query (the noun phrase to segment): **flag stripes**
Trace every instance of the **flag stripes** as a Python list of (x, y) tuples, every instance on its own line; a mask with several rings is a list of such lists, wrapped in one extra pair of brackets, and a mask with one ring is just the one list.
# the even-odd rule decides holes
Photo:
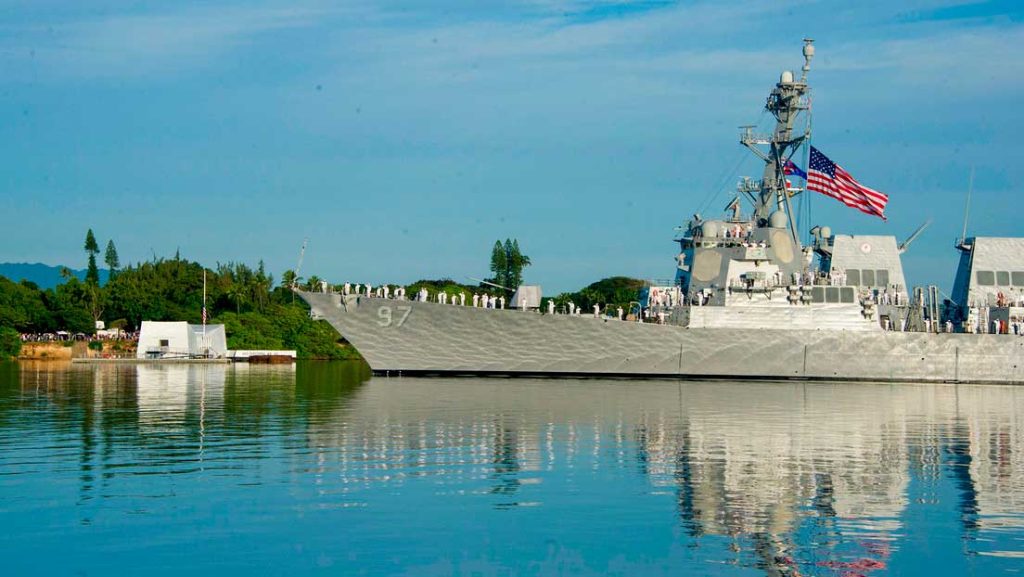
[(847, 172), (815, 148), (811, 146), (810, 153), (810, 161), (807, 173), (807, 188), (833, 198), (850, 207), (855, 208), (867, 214), (877, 216), (885, 220), (884, 211), (889, 197), (885, 194), (860, 184)]

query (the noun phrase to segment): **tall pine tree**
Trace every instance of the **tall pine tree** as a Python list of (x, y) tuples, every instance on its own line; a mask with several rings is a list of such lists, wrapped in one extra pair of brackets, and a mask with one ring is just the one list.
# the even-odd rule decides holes
[(508, 264), (506, 252), (500, 240), (497, 240), (493, 248), (491, 259), (490, 268), (494, 275), (492, 281), (496, 284), (505, 286), (508, 279)]
[(112, 279), (120, 265), (118, 253), (112, 240), (109, 240), (106, 248), (104, 260), (109, 270), (109, 275)]
[(99, 282), (99, 273), (96, 260), (96, 256), (99, 252), (98, 244), (91, 228), (88, 230), (84, 245), (84, 249), (88, 255), (88, 267), (86, 275), (86, 283), (93, 286), (98, 286)]

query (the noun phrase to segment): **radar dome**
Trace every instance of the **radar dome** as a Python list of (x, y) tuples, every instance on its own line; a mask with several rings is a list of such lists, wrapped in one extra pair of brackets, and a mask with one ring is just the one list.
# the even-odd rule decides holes
[(788, 219), (786, 213), (779, 211), (777, 211), (772, 213), (769, 217), (768, 221), (769, 227), (774, 228), (786, 228), (788, 223)]
[(792, 71), (787, 70), (782, 72), (780, 80), (780, 83), (786, 84), (787, 83), (793, 83), (794, 79), (794, 75)]
[(832, 234), (831, 228), (828, 226), (822, 226), (820, 230), (820, 232), (822, 239), (827, 239), (831, 238)]
[(709, 221), (702, 224), (701, 227), (702, 235), (706, 238), (710, 238), (717, 237), (721, 229), (717, 221)]

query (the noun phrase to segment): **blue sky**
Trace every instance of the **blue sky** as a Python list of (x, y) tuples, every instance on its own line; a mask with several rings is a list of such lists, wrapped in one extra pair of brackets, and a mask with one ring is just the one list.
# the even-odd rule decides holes
[(970, 232), (991, 236), (1024, 234), (1019, 182), (1024, 181), (1024, 7), (1015, 2), (711, 2), (546, 0), (327, 2), (301, 0), (225, 2), (0, 1), (0, 152), (5, 164), (0, 176), (0, 261), (84, 265), (81, 243), (87, 227), (116, 242), (124, 262), (175, 253), (207, 263), (264, 259), (274, 273), (294, 267), (303, 238), (310, 238), (303, 271), (341, 282), (408, 282), (422, 277), (486, 275), (490, 245), (498, 238), (516, 237), (534, 263), (525, 276), (550, 291), (570, 290), (613, 273), (664, 279), (673, 275), (673, 228), (706, 203), (706, 216), (726, 205), (739, 175), (760, 175), (758, 162), (737, 144), (738, 126), (759, 121), (765, 96), (783, 69), (799, 69), (802, 36), (815, 37), (818, 55), (813, 64), (815, 144), (863, 182), (891, 195), (887, 224), (820, 197), (813, 200), (814, 222), (844, 232), (906, 236), (927, 217), (935, 222), (904, 257), (911, 283), (951, 285), (969, 171), (977, 167)]

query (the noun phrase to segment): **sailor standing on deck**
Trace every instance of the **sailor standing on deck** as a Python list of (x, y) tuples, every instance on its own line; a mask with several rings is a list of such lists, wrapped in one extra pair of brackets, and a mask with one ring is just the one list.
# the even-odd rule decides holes
[(623, 316), (624, 312), (621, 306), (620, 305), (617, 309), (617, 317), (619, 321), (623, 320)]
[(503, 309), (505, 308), (505, 298), (506, 297), (502, 296), (498, 298), (498, 308)]
[(555, 311), (555, 304), (553, 300), (549, 300), (547, 304), (547, 310), (549, 315), (553, 315)]
[(599, 318), (600, 314), (600, 307), (598, 304), (594, 304), (593, 307), (593, 312), (594, 318)]
[(479, 295), (478, 295), (474, 293), (472, 299), (472, 306), (475, 308), (479, 306)]
[(351, 288), (351, 286), (349, 282), (345, 282), (343, 286), (343, 294), (347, 296), (350, 292)]

